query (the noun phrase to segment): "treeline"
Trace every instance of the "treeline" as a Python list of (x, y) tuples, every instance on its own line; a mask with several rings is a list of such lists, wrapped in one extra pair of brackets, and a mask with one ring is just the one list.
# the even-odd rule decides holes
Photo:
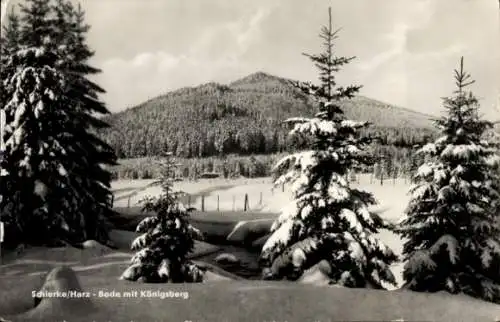
[[(159, 155), (165, 150), (172, 151), (175, 156), (185, 158), (200, 158), (236, 154), (244, 156), (256, 154), (269, 154), (289, 152), (297, 146), (295, 139), (288, 137), (288, 130), (277, 122), (271, 122), (267, 125), (260, 126), (255, 122), (251, 123), (243, 120), (225, 121), (214, 120), (211, 127), (202, 127), (202, 125), (186, 125), (186, 127), (173, 130), (159, 125), (140, 128), (133, 126), (124, 129), (120, 132), (113, 132), (104, 138), (115, 150), (119, 158), (130, 158), (151, 157)], [(378, 144), (383, 146), (390, 145), (403, 148), (409, 148), (435, 138), (433, 131), (424, 129), (406, 129), (374, 127), (366, 132), (361, 135), (374, 138)], [(192, 131), (195, 127), (199, 131)]]
[[(174, 176), (177, 178), (190, 179), (194, 180), (207, 176), (214, 176), (227, 178), (248, 177), (246, 178), (266, 177), (271, 175), (270, 171), (272, 167), (283, 155), (277, 154), (272, 155), (266, 155), (244, 156), (230, 155), (223, 158), (216, 157), (198, 158), (177, 158), (176, 161), (180, 166), (176, 168)], [(162, 158), (152, 157), (120, 160), (119, 165), (111, 167), (110, 170), (114, 179), (146, 179), (159, 178), (161, 175), (161, 170), (159, 166)]]
[[(237, 155), (230, 155), (223, 157), (191, 158), (177, 158), (176, 161), (180, 166), (176, 169), (175, 177), (185, 179), (198, 179), (207, 176), (215, 176), (229, 178), (245, 177), (249, 178), (266, 177), (271, 176), (271, 169), (285, 154), (276, 154), (241, 156)], [(382, 145), (374, 146), (373, 153), (378, 156), (375, 163), (372, 167), (359, 170), (362, 172), (369, 173), (373, 173), (375, 178), (390, 178), (408, 176), (416, 169), (421, 162), (418, 155), (414, 154), (415, 149), (407, 148), (399, 148), (394, 146)], [(120, 160), (119, 165), (111, 167), (110, 170), (114, 179), (146, 179), (159, 178), (161, 174), (159, 165), (162, 158), (154, 157), (143, 157), (145, 158), (128, 159)]]

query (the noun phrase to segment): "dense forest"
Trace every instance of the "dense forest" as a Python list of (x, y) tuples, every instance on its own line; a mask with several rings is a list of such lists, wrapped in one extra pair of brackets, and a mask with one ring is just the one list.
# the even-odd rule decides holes
[[(211, 83), (191, 88), (184, 88), (150, 100), (142, 104), (119, 113), (107, 116), (105, 120), (111, 124), (111, 128), (103, 130), (100, 134), (115, 150), (119, 158), (132, 158), (156, 156), (167, 150), (173, 151), (176, 156), (186, 158), (220, 156), (231, 154), (244, 155), (281, 153), (289, 150), (292, 145), (287, 136), (288, 130), (281, 124), (284, 120), (295, 115), (311, 116), (314, 112), (314, 107), (305, 95), (294, 88), (289, 80), (258, 72), (227, 85)], [(375, 123), (362, 135), (376, 137), (378, 145), (409, 148), (433, 138), (433, 131), (431, 116), (393, 106), (360, 96), (350, 100), (346, 100), (343, 105), (346, 117), (358, 120), (369, 121)]]
[[(276, 153), (274, 154), (267, 154), (244, 156), (231, 154), (220, 157), (216, 156), (201, 158), (177, 158), (177, 163), (181, 165), (175, 170), (175, 177), (191, 179), (214, 176), (228, 178), (246, 177), (251, 178), (271, 176), (272, 168), (286, 153)], [(413, 155), (414, 149), (383, 145), (373, 145), (373, 153), (379, 157), (376, 163), (373, 167), (358, 170), (358, 172), (371, 173), (378, 179), (388, 179), (398, 177), (409, 177), (422, 161), (418, 156)], [(121, 160), (118, 165), (111, 168), (113, 179), (150, 179), (160, 177), (161, 172), (158, 166), (164, 158), (158, 157), (145, 157)]]

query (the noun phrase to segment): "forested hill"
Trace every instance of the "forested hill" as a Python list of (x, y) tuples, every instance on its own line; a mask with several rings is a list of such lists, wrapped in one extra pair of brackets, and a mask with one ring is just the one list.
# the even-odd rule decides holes
[[(282, 125), (282, 121), (289, 117), (311, 115), (317, 110), (306, 97), (292, 86), (288, 80), (258, 72), (226, 85), (215, 83), (210, 83), (190, 88), (183, 88), (155, 98), (132, 108), (105, 118), (112, 126), (101, 134), (116, 150), (120, 158), (126, 158), (157, 155), (166, 149), (173, 151), (179, 156), (188, 157), (201, 157), (232, 153), (245, 154), (282, 152), (290, 145), (287, 138), (287, 131)], [(432, 122), (428, 115), (382, 103), (365, 97), (360, 96), (342, 103), (347, 118), (370, 121), (374, 124), (370, 131), (381, 136), (383, 144), (394, 144), (402, 146), (410, 146), (421, 141), (426, 136), (432, 134)]]

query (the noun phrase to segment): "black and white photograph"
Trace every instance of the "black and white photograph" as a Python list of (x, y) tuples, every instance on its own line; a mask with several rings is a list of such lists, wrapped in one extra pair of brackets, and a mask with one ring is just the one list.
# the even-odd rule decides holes
[(0, 322), (46, 321), (55, 322), (212, 322), (457, 321), (500, 322), (500, 0), (1, 0), (0, 80)]

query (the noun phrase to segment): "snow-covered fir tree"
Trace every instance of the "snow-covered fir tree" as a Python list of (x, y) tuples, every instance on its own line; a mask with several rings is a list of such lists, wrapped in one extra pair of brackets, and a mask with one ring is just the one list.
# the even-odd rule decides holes
[(404, 270), (405, 287), (414, 291), (463, 293), (500, 304), (500, 216), (498, 204), (500, 200), (498, 173), (498, 156), (493, 145), (482, 139), (485, 130), (492, 124), (480, 119), (478, 115), (479, 104), (477, 98), (466, 88), (474, 82), (464, 70), (462, 57), (459, 69), (455, 70), (455, 80), (457, 88), (453, 96), (444, 99), (445, 116), (435, 122), (443, 135), (435, 141), (422, 147), (418, 152), (426, 156), (427, 161), (420, 166), (414, 177), (414, 184), (410, 191), (411, 199), (399, 229), (406, 240), (403, 252), (406, 262)]
[[(19, 51), (11, 57), (7, 67), (16, 71), (3, 82), (2, 90), (8, 93), (11, 98), (3, 108), (6, 116), (6, 122), (3, 134), (5, 145), (5, 153), (0, 167), (7, 170), (7, 175), (2, 177), (2, 197), (1, 209), (2, 219), (8, 227), (16, 229), (11, 232), (19, 234), (22, 240), (36, 242), (47, 240), (48, 236), (63, 236), (70, 231), (66, 214), (77, 210), (66, 197), (69, 192), (64, 189), (68, 181), (66, 166), (67, 150), (63, 144), (61, 134), (69, 131), (70, 124), (66, 121), (68, 116), (65, 109), (65, 104), (67, 100), (64, 96), (64, 76), (51, 66), (55, 63), (56, 57), (42, 48), (33, 48)], [(77, 194), (70, 197), (77, 199)], [(52, 202), (57, 198), (59, 202)]]
[[(54, 239), (64, 239), (74, 243), (93, 238), (106, 244), (107, 232), (106, 217), (113, 214), (109, 201), (111, 196), (110, 185), (111, 176), (105, 165), (115, 165), (116, 157), (112, 149), (95, 135), (95, 129), (108, 125), (97, 118), (98, 114), (109, 113), (103, 103), (99, 101), (98, 94), (104, 92), (100, 87), (87, 80), (88, 75), (100, 72), (86, 64), (93, 54), (85, 44), (85, 34), (89, 27), (83, 24), (83, 11), (79, 8), (75, 9), (69, 1), (60, 0), (53, 3), (49, 0), (26, 0), (21, 7), (19, 21), (17, 41), (17, 50), (2, 51), (2, 109), (5, 114), (6, 131), (2, 134), (3, 141), (8, 142), (1, 168), (10, 174), (3, 180), (2, 189), (3, 199), (0, 208), (2, 216), (9, 216), (9, 236), (15, 236), (18, 242), (43, 242)], [(41, 228), (40, 223), (52, 222), (56, 216), (64, 218), (66, 230), (62, 233), (52, 229), (50, 223)], [(58, 175), (63, 167), (65, 175)], [(38, 213), (43, 210), (49, 217)]]
[(336, 83), (335, 74), (344, 65), (350, 62), (354, 57), (334, 57), (334, 41), (337, 37), (338, 31), (332, 30), (331, 11), (329, 25), (322, 28), (321, 37), (324, 41), (324, 51), (317, 55), (307, 55), (320, 70), (320, 85), (308, 83), (293, 83), (319, 105), (319, 111), (314, 118), (294, 118), (286, 121), (295, 125), (290, 134), (310, 138), (311, 145), (308, 150), (297, 152), (285, 157), (274, 166), (275, 184), (291, 183), (293, 201), (283, 209), (279, 217), (272, 226), (271, 235), (263, 247), (261, 257), (265, 278), (278, 279), (285, 277), (292, 280), (300, 277), (304, 270), (322, 260), (327, 260), (332, 267), (331, 283), (349, 287), (364, 287), (383, 288), (386, 283), (395, 285), (395, 279), (389, 267), (397, 258), (394, 253), (375, 236), (379, 229), (387, 226), (379, 216), (370, 212), (369, 207), (376, 202), (372, 194), (351, 187), (345, 176), (349, 170), (372, 162), (365, 148), (370, 139), (360, 139), (357, 131), (369, 125), (365, 122), (359, 122), (345, 119), (341, 108), (342, 100), (352, 98), (361, 86), (340, 87)]
[(105, 142), (97, 136), (97, 130), (109, 127), (107, 123), (95, 116), (110, 113), (102, 101), (100, 101), (98, 95), (106, 91), (89, 79), (89, 76), (98, 74), (102, 71), (87, 64), (89, 60), (95, 54), (86, 43), (86, 34), (90, 28), (85, 22), (85, 14), (80, 5), (74, 7), (70, 1), (56, 0), (52, 6), (52, 14), (51, 23), (54, 42), (60, 45), (55, 49), (62, 58), (59, 68), (67, 78), (66, 95), (72, 98), (73, 102), (72, 120), (75, 134), (79, 139), (79, 145), (81, 150), (86, 152), (89, 157), (74, 163), (70, 171), (79, 181), (80, 188), (92, 193), (86, 194), (87, 198), (81, 202), (81, 206), (87, 222), (87, 238), (102, 240), (106, 240), (106, 217), (114, 215), (109, 202), (112, 194), (110, 188), (111, 174), (105, 166), (116, 165), (116, 155), (112, 148)]
[(155, 213), (157, 215), (143, 219), (137, 227), (136, 232), (143, 233), (132, 242), (132, 250), (137, 251), (131, 261), (131, 265), (123, 272), (121, 279), (135, 281), (139, 279), (145, 282), (201, 282), (203, 278), (203, 271), (187, 259), (188, 254), (193, 251), (195, 238), (200, 239), (203, 235), (188, 222), (189, 214), (193, 209), (184, 207), (178, 198), (184, 193), (173, 189), (173, 176), (175, 165), (171, 153), (167, 153), (166, 160), (162, 166), (162, 175), (160, 180), (156, 182), (162, 187), (162, 194), (158, 197), (146, 197), (143, 202), (143, 211)]

